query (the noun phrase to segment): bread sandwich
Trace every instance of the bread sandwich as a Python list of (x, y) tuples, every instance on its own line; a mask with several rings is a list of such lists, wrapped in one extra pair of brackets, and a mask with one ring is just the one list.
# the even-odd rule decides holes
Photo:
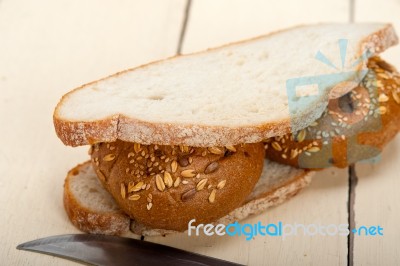
[[(81, 231), (103, 234), (123, 234), (129, 231), (142, 235), (154, 235), (186, 231), (189, 221), (195, 219), (195, 224), (216, 223), (230, 223), (258, 213), (295, 195), (312, 180), (313, 170), (331, 166), (344, 167), (350, 163), (372, 157), (397, 133), (399, 105), (398, 74), (394, 68), (378, 57), (378, 54), (399, 41), (391, 24), (370, 23), (366, 24), (324, 24), (300, 26), (197, 53), (170, 58), (120, 72), (100, 80), (86, 84), (64, 95), (56, 107), (53, 117), (56, 134), (68, 146), (89, 145), (90, 161), (77, 166), (68, 173), (64, 189), (64, 205), (70, 219)], [(351, 156), (347, 155), (347, 148), (351, 146)], [(340, 70), (333, 66), (338, 63), (342, 66)], [(364, 146), (372, 147), (373, 153)]]

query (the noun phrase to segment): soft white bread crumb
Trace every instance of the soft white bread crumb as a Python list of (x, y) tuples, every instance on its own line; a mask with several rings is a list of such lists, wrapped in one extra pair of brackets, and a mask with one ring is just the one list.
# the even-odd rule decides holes
[[(131, 230), (135, 234), (148, 236), (163, 235), (177, 232), (173, 231), (160, 229), (150, 229), (143, 226), (130, 219), (126, 215), (122, 213), (112, 197), (100, 184), (90, 162), (79, 165), (70, 171), (66, 180), (64, 194), (64, 204), (70, 219), (80, 230), (90, 233), (99, 234), (126, 234), (129, 230), (129, 221)], [(311, 182), (311, 177), (314, 172), (298, 169), (273, 162), (265, 160), (264, 165), (263, 172), (258, 182), (252, 192), (242, 206), (236, 209), (226, 216), (215, 222), (226, 224), (235, 221), (244, 219), (251, 215), (260, 213), (264, 211), (269, 207), (276, 205), (292, 197)]]
[[(198, 53), (167, 59), (122, 72), (101, 80), (87, 84), (65, 95), (56, 108), (54, 115), (54, 121), (57, 133), (65, 144), (75, 146), (98, 142), (113, 141), (117, 139), (145, 144), (183, 144), (193, 146), (219, 146), (258, 142), (268, 137), (284, 134), (291, 128), (297, 130), (305, 127), (320, 116), (327, 105), (329, 97), (337, 97), (349, 91), (353, 87), (341, 85), (337, 91), (331, 91), (334, 85), (328, 82), (319, 85), (318, 95), (301, 104), (290, 103), (293, 111), (289, 112), (286, 82), (291, 79), (309, 76), (313, 77), (341, 72), (353, 71), (334, 80), (336, 84), (345, 81), (359, 81), (362, 77), (359, 71), (366, 63), (353, 64), (367, 49), (370, 54), (379, 53), (388, 47), (397, 43), (397, 37), (391, 24), (321, 24), (319, 25), (301, 26)], [(347, 39), (347, 51), (343, 69), (338, 39)], [(319, 51), (337, 67), (336, 69), (315, 59)], [(314, 93), (312, 88), (303, 88), (300, 94), (309, 95)]]

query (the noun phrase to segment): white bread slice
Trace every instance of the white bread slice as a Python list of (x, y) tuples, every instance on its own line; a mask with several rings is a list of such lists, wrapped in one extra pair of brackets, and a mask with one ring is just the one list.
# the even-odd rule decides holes
[(119, 235), (129, 230), (130, 220), (129, 216), (122, 212), (112, 197), (101, 185), (89, 161), (75, 167), (69, 171), (64, 183), (64, 206), (71, 221), (76, 227), (85, 232), (96, 234)]
[[(77, 228), (85, 232), (96, 234), (123, 234), (128, 232), (128, 228), (129, 218), (119, 210), (117, 205), (114, 200), (99, 182), (90, 162), (79, 165), (70, 171), (66, 179), (64, 190), (64, 204), (70, 219)], [(295, 195), (303, 188), (311, 182), (311, 178), (314, 172), (283, 165), (273, 162), (265, 160), (263, 172), (258, 182), (252, 192), (242, 206), (236, 209), (216, 222), (226, 224), (247, 218), (248, 216), (260, 213), (272, 206), (279, 204)], [(148, 236), (164, 235), (177, 232), (169, 230), (147, 228), (136, 222), (131, 220), (130, 229), (134, 234)]]
[[(365, 66), (365, 61), (357, 65), (352, 64), (366, 51), (372, 54), (378, 53), (397, 43), (397, 37), (391, 24), (368, 23), (370, 24), (325, 24), (301, 26), (194, 54), (179, 56), (134, 68), (85, 85), (70, 92), (61, 99), (54, 112), (54, 122), (57, 134), (65, 144), (75, 146), (101, 142), (111, 142), (117, 139), (145, 144), (187, 145), (207, 147), (259, 142), (266, 138), (287, 133), (290, 129), (297, 130), (305, 127), (318, 118), (326, 107), (329, 97), (338, 97), (350, 90), (362, 77), (360, 70)], [(320, 92), (315, 98), (308, 97), (308, 102), (294, 106), (294, 112), (289, 112), (286, 80), (308, 76), (317, 76), (337, 73), (342, 71), (352, 71), (334, 80), (339, 84), (338, 90), (332, 91), (333, 84), (320, 84)], [(347, 55), (342, 69), (335, 69), (316, 60), (315, 55), (320, 51), (337, 66), (341, 68), (341, 55), (337, 39), (348, 39)], [(303, 94), (312, 94), (312, 88), (304, 89)]]

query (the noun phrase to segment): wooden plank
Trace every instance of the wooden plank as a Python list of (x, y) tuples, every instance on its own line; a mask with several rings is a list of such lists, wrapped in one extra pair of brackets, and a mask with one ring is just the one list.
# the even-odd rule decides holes
[[(356, 227), (364, 225), (367, 226), (380, 225), (383, 229), (384, 236), (355, 236), (354, 253), (354, 265), (394, 265), (399, 264), (400, 258), (400, 248), (398, 244), (398, 239), (400, 239), (400, 231), (397, 229), (400, 222), (400, 194), (398, 190), (400, 183), (399, 175), (400, 171), (399, 159), (400, 143), (400, 138), (398, 135), (395, 140), (389, 144), (382, 154), (381, 160), (375, 164), (358, 164), (356, 169), (358, 177), (358, 182), (355, 193), (355, 217)], [(400, 3), (394, 0), (390, 0), (378, 2), (371, 0), (365, 0), (363, 1), (356, 1), (355, 11), (355, 21), (358, 22), (364, 21), (389, 22), (393, 23), (399, 34), (400, 27)], [(400, 47), (394, 47), (383, 53), (382, 57), (395, 66), (400, 70)]]
[(15, 250), (17, 244), (41, 237), (60, 234), (79, 233), (68, 220), (62, 204), (63, 181), (68, 169), (89, 158), (86, 152), (87, 147), (71, 149), (64, 146), (56, 136), (52, 123), (53, 108), (64, 93), (77, 86), (120, 70), (174, 55), (176, 51), (186, 2), (178, 0), (130, 1), (62, 0), (58, 1), (40, 0), (35, 1), (21, 0), (2, 0), (0, 8), (0, 119), (2, 144), (0, 150), (0, 209), (1, 213), (0, 224), (0, 257), (2, 265), (77, 265), (71, 262), (49, 256)]
[[(298, 24), (323, 22), (328, 21), (347, 22), (349, 10), (348, 1), (318, 1), (314, 0), (300, 1), (290, 0), (276, 1), (272, 4), (267, 1), (224, 0), (220, 1), (203, 0), (194, 2), (193, 0), (182, 52), (187, 53), (262, 34)], [(323, 237), (297, 236), (284, 240), (280, 238), (264, 237), (257, 237), (250, 241), (237, 237), (190, 237), (184, 233), (163, 237), (150, 237), (146, 240), (165, 244), (224, 259), (250, 265), (297, 265), (301, 264), (326, 265), (343, 265), (347, 263), (347, 236), (341, 236)], [(310, 187), (288, 202), (261, 215), (248, 219), (243, 223), (252, 223), (260, 221), (264, 223), (282, 221), (287, 223), (322, 224), (347, 224), (348, 170), (328, 169), (317, 174)]]
[(400, 204), (400, 195), (398, 191), (400, 184), (399, 178), (400, 166), (398, 162), (400, 146), (400, 137), (398, 136), (393, 142), (389, 144), (382, 154), (381, 160), (375, 164), (363, 164), (359, 163), (356, 168), (358, 177), (358, 182), (355, 193), (355, 218), (356, 228), (363, 226), (382, 226), (384, 236), (375, 236), (355, 235), (354, 240), (354, 265), (395, 265), (399, 263), (400, 259), (400, 248), (397, 244), (400, 234), (398, 227), (400, 220)]

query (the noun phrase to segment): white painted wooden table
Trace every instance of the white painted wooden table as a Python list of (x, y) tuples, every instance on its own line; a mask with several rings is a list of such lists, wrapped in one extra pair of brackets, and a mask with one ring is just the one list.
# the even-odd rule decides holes
[[(59, 98), (72, 88), (120, 70), (174, 55), (178, 52), (187, 53), (298, 24), (332, 21), (338, 22), (361, 21), (390, 21), (400, 30), (400, 1), (348, 0), (283, 0), (279, 1), (247, 0), (192, 0), (115, 1), (85, 0), (0, 0), (0, 135), (2, 142), (0, 153), (0, 265), (74, 265), (75, 263), (49, 256), (15, 250), (16, 244), (45, 236), (78, 232), (68, 220), (62, 205), (63, 180), (68, 169), (87, 159), (86, 147), (72, 149), (64, 146), (56, 137), (52, 123), (52, 112)], [(317, 174), (311, 186), (290, 201), (259, 216), (250, 218), (246, 222), (269, 222), (339, 224), (349, 222), (348, 197), (356, 199), (350, 217), (358, 225), (381, 225), (384, 229), (384, 237), (356, 237), (350, 243), (345, 236), (310, 237), (301, 235), (284, 240), (271, 237), (257, 237), (249, 242), (240, 237), (189, 237), (185, 234), (172, 235), (165, 237), (150, 237), (145, 240), (169, 245), (207, 255), (251, 265), (391, 265), (400, 264), (399, 226), (400, 222), (399, 163), (400, 137), (383, 153), (381, 162), (373, 165), (357, 164), (358, 185), (350, 184), (347, 169), (327, 169)], [(382, 55), (400, 69), (400, 48), (396, 47)]]

